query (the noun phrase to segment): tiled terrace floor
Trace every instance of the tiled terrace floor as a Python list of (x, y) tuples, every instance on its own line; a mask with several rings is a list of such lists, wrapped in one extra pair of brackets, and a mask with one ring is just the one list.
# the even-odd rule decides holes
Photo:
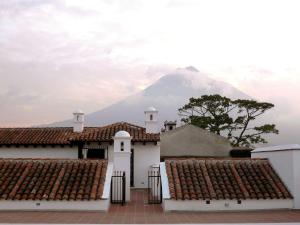
[(93, 223), (238, 223), (279, 222), (300, 222), (300, 210), (261, 211), (253, 212), (220, 212), (200, 213), (180, 212), (164, 213), (160, 205), (150, 205), (146, 204), (147, 200), (147, 193), (143, 190), (134, 190), (132, 193), (132, 201), (125, 206), (116, 205), (112, 205), (108, 213), (88, 212), (0, 212), (0, 223), (86, 223), (84, 224)]

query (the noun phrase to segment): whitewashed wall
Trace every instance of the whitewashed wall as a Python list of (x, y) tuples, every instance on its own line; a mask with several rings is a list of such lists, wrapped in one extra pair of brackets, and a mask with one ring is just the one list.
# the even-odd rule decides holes
[(40, 201), (26, 200), (18, 201), (14, 200), (1, 200), (0, 203), (0, 210), (3, 211), (12, 211), (10, 210), (17, 211), (19, 210), (24, 211), (107, 211), (109, 207), (110, 203), (110, 199), (104, 199), (106, 200), (74, 201), (48, 201), (44, 200)]
[(153, 164), (159, 165), (160, 161), (160, 149), (159, 142), (156, 146), (154, 143), (147, 143), (144, 145), (141, 143), (135, 143), (132, 147), (134, 150), (134, 187), (139, 188), (146, 188), (148, 185), (148, 172), (152, 165), (155, 165)]
[(113, 145), (109, 145), (108, 148), (108, 161), (113, 163), (114, 157), (114, 146)]
[(214, 200), (210, 201), (210, 204), (206, 204), (206, 201), (198, 200), (171, 200), (163, 199), (163, 207), (165, 211), (227, 211), (250, 210), (257, 210), (280, 209), (289, 209), (293, 208), (293, 203), (292, 199), (287, 199), (289, 200), (284, 199), (268, 200), (242, 200), (241, 204), (238, 204), (236, 200)]
[(50, 146), (48, 147), (43, 147), (39, 146), (35, 149), (32, 145), (27, 148), (20, 146), (19, 148), (13, 147), (8, 148), (6, 147), (1, 147), (0, 150), (0, 158), (60, 158), (77, 159), (78, 157), (78, 147), (76, 146), (72, 146), (74, 147), (67, 146), (63, 148), (59, 146), (55, 146), (54, 148)]
[[(131, 148), (134, 149), (134, 187), (137, 188), (144, 188), (148, 187), (148, 172), (152, 165), (156, 164), (159, 165), (160, 161), (160, 149), (159, 142), (156, 146), (154, 143), (147, 143), (144, 145), (141, 143), (136, 143), (133, 145), (131, 145)], [(113, 162), (114, 156), (113, 144), (108, 147), (108, 158), (109, 162)]]
[(294, 208), (299, 209), (300, 209), (300, 150), (298, 150), (293, 152), (293, 158), (294, 164), (293, 162), (294, 168), (294, 175), (293, 173), (294, 179), (294, 190), (293, 194), (294, 198)]

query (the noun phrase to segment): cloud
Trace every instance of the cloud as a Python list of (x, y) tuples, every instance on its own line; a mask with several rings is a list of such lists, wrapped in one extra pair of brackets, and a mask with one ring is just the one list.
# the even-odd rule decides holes
[(300, 100), (298, 87), (300, 74), (298, 62), (300, 51), (300, 32), (296, 29), (300, 16), (297, 10), (298, 3), (293, 1), (264, 2), (258, 1), (223, 1), (167, 0), (112, 0), (99, 1), (95, 0), (86, 1), (78, 0), (1, 0), (0, 5), (0, 100), (3, 107), (0, 120), (0, 124), (40, 124), (68, 118), (73, 109), (81, 108), (88, 112), (100, 109), (129, 95), (134, 94), (174, 68), (193, 65), (216, 79), (228, 82), (257, 99), (272, 101), (280, 108), (282, 117), (296, 118), (300, 111), (299, 105), (293, 103)]

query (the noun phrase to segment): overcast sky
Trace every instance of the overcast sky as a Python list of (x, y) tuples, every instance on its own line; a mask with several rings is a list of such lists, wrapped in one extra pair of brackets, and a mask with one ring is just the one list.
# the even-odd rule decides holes
[(144, 88), (173, 68), (190, 66), (194, 66), (199, 70), (209, 74), (212, 78), (225, 81), (256, 98), (273, 102), (281, 109), (280, 116), (300, 121), (300, 43), (300, 1), (278, 0), (227, 1), (173, 0), (46, 0), (0, 0), (0, 101), (1, 105), (0, 126), (23, 126), (41, 124), (69, 118), (74, 109), (80, 108), (87, 113), (95, 111), (136, 92)]

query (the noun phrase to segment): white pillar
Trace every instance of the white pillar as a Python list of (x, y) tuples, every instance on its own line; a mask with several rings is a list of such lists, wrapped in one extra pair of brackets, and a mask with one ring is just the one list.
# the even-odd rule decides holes
[(126, 177), (126, 182), (125, 186), (126, 192), (126, 202), (130, 201), (130, 166), (131, 146), (131, 138), (129, 133), (125, 131), (120, 131), (115, 134), (114, 139), (114, 160), (113, 162), (115, 171), (125, 171)]

